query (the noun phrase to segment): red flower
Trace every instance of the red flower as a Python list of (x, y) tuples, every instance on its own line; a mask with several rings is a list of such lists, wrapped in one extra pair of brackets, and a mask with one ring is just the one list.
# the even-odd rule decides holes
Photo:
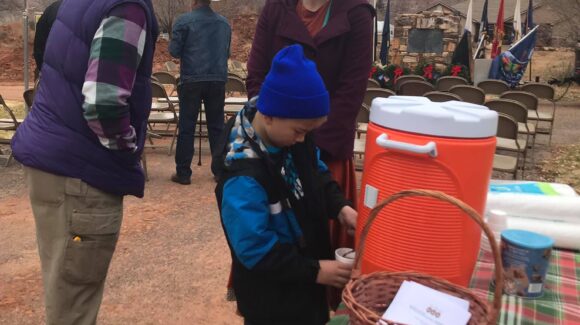
[(377, 71), (378, 70), (377, 67), (372, 67), (370, 73), (369, 78), (373, 78), (372, 77)]
[(397, 67), (394, 71), (394, 82), (396, 85), (397, 80), (401, 75), (402, 77), (403, 72), (404, 72), (403, 68), (399, 67)]
[(458, 76), (460, 72), (461, 74), (462, 68), (462, 67), (458, 65), (456, 65), (451, 68), (451, 75), (454, 76)]
[(428, 65), (423, 68), (423, 77), (425, 77), (427, 79), (433, 79), (433, 67), (432, 65)]

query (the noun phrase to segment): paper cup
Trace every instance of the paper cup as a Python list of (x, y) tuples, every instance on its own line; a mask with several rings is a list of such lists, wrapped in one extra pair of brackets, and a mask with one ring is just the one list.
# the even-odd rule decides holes
[(355, 253), (354, 249), (350, 248), (339, 248), (335, 250), (335, 259), (340, 262), (344, 264), (346, 264), (350, 266), (354, 265)]

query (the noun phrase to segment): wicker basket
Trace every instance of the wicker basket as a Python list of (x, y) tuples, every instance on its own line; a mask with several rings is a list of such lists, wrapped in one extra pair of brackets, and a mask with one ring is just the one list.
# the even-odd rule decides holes
[[(501, 307), (501, 301), (503, 285), (503, 275), (500, 254), (492, 232), (475, 210), (459, 200), (438, 191), (420, 190), (407, 190), (395, 194), (384, 200), (372, 210), (362, 232), (356, 254), (352, 278), (343, 291), (342, 298), (348, 310), (350, 318), (350, 324), (357, 325), (367, 324), (374, 325), (380, 320), (385, 324), (391, 325), (396, 323), (380, 318), (395, 296), (401, 284), (405, 280), (413, 281), (466, 300), (470, 302), (469, 311), (472, 315), (468, 324), (496, 324), (496, 320)], [(439, 278), (424, 274), (413, 272), (375, 272), (370, 274), (360, 275), (361, 258), (364, 251), (366, 237), (373, 222), (378, 215), (382, 208), (399, 199), (418, 196), (429, 197), (453, 204), (470, 216), (483, 230), (490, 242), (495, 263), (495, 277), (496, 281), (493, 305), (489, 306), (487, 301), (477, 296), (469, 290)]]

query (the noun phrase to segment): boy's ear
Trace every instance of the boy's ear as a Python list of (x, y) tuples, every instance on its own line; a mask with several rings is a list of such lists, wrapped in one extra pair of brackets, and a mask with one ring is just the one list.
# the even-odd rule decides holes
[(271, 126), (273, 123), (274, 117), (269, 116), (265, 115), (263, 115), (264, 119), (266, 125)]

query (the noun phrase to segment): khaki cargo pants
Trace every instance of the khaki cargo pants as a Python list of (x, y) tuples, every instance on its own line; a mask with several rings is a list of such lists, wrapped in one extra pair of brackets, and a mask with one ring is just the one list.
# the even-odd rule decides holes
[(25, 171), (35, 223), (44, 285), (47, 325), (76, 325), (95, 324), (102, 298), (105, 280), (110, 262), (116, 246), (122, 220), (123, 197), (109, 194), (92, 187), (81, 180), (47, 173), (36, 169), (25, 167)]

